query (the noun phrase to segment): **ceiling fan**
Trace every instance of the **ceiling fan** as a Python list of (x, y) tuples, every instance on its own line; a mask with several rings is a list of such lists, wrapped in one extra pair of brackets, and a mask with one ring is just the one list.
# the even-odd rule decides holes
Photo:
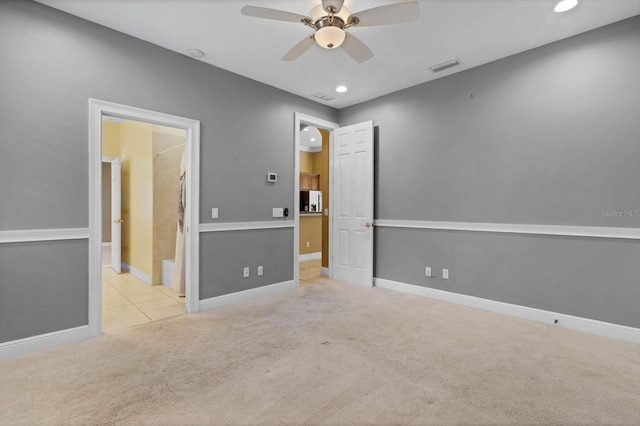
[(306, 37), (291, 48), (280, 60), (287, 61), (293, 61), (304, 53), (315, 43), (326, 49), (334, 49), (340, 47), (352, 58), (360, 63), (367, 61), (373, 56), (372, 51), (360, 40), (344, 30), (357, 26), (361, 27), (393, 24), (407, 22), (415, 19), (419, 16), (420, 8), (417, 0), (407, 1), (376, 7), (352, 14), (344, 5), (344, 0), (322, 0), (322, 3), (313, 8), (308, 16), (280, 10), (255, 6), (245, 6), (240, 10), (243, 15), (266, 19), (301, 23), (313, 29), (315, 33)]

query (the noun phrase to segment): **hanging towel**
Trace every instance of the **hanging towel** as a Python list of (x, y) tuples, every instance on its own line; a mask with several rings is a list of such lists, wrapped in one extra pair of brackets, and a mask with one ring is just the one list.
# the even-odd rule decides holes
[(184, 226), (185, 222), (186, 202), (186, 163), (185, 152), (183, 149), (181, 164), (178, 207), (178, 215), (176, 241), (175, 258), (175, 266), (172, 283), (173, 290), (181, 296), (185, 296), (185, 231)]

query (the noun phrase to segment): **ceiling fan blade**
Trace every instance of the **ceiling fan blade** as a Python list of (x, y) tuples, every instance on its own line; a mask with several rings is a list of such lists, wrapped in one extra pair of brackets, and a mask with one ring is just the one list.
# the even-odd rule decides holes
[(313, 36), (307, 36), (302, 40), (292, 47), (281, 59), (283, 61), (292, 61), (298, 58), (304, 53), (313, 45), (315, 41)]
[(417, 19), (420, 12), (420, 7), (417, 1), (406, 2), (391, 4), (373, 8), (352, 14), (351, 17), (357, 17), (359, 21), (356, 26), (361, 27), (394, 24), (406, 22)]
[(331, 7), (335, 8), (335, 13), (339, 13), (342, 8), (344, 3), (344, 0), (322, 0), (322, 4), (323, 10), (327, 11), (328, 8)]
[(344, 41), (341, 46), (348, 55), (352, 58), (359, 63), (363, 63), (373, 57), (373, 52), (361, 41), (350, 33), (346, 33), (346, 37)]
[(266, 19), (290, 22), (302, 22), (307, 18), (306, 16), (290, 12), (274, 9), (255, 6), (247, 6), (242, 7), (241, 12), (243, 15)]

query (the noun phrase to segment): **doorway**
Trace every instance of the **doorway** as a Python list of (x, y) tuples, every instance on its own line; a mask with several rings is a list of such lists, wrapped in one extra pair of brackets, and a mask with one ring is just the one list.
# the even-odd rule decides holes
[[(369, 286), (373, 286), (373, 229), (374, 169), (373, 122), (369, 121), (343, 127), (327, 121), (302, 114), (296, 112), (294, 120), (295, 137), (294, 142), (295, 176), (300, 176), (300, 161), (301, 129), (306, 126), (310, 126), (329, 131), (329, 180), (328, 212), (323, 205), (323, 216), (328, 214), (328, 252), (326, 268), (322, 271), (323, 275), (346, 282)], [(295, 222), (294, 227), (294, 278), (296, 285), (300, 286), (300, 225), (301, 179), (294, 179)]]
[(101, 196), (102, 202), (102, 237), (101, 241), (102, 245), (102, 267), (111, 267), (117, 274), (121, 273), (121, 226), (122, 222), (121, 215), (121, 164), (119, 156), (108, 156), (102, 155), (102, 184), (101, 188), (102, 192)]
[[(300, 286), (304, 286), (314, 284), (322, 280), (323, 276), (327, 276), (329, 231), (328, 221), (329, 202), (329, 149), (330, 131), (302, 123), (300, 131), (300, 173), (299, 177), (300, 195), (299, 205), (295, 206), (299, 212), (299, 248), (299, 270)], [(326, 273), (322, 274), (324, 267)]]
[(179, 206), (181, 202), (181, 184), (182, 166), (186, 137), (185, 130), (126, 119), (103, 116), (102, 131), (102, 247), (103, 253), (102, 276), (102, 331), (108, 332), (161, 319), (182, 315), (185, 309), (183, 230), (179, 226)]
[(297, 113), (295, 113), (295, 161), (294, 208), (295, 212), (294, 249), (294, 278), (297, 285), (302, 286), (318, 279), (322, 276), (331, 277), (331, 240), (330, 236), (331, 208), (331, 151), (332, 131), (339, 125), (323, 120)]
[[(90, 203), (89, 276), (89, 327), (92, 335), (100, 335), (102, 330), (102, 227), (102, 193), (101, 180), (102, 176), (103, 118), (108, 117), (118, 120), (129, 120), (149, 125), (180, 129), (186, 136), (184, 147), (185, 173), (184, 177), (185, 189), (185, 211), (183, 223), (185, 260), (184, 264), (185, 288), (185, 307), (187, 312), (197, 312), (199, 308), (198, 268), (199, 250), (198, 226), (199, 222), (199, 183), (197, 178), (199, 174), (199, 121), (184, 118), (98, 100), (89, 99), (90, 127), (89, 141), (90, 161)], [(143, 193), (139, 196), (149, 195)]]

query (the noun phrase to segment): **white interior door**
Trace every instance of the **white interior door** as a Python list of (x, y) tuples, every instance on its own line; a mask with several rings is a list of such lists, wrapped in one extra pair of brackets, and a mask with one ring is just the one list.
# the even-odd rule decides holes
[(332, 237), (333, 241), (333, 278), (340, 280), (369, 286), (373, 286), (373, 196), (374, 186), (373, 163), (373, 121), (368, 121), (334, 130), (333, 173), (334, 184)]
[(121, 217), (121, 163), (119, 157), (113, 157), (110, 159), (111, 167), (111, 251), (111, 264), (114, 271), (121, 274), (121, 225), (123, 221)]

